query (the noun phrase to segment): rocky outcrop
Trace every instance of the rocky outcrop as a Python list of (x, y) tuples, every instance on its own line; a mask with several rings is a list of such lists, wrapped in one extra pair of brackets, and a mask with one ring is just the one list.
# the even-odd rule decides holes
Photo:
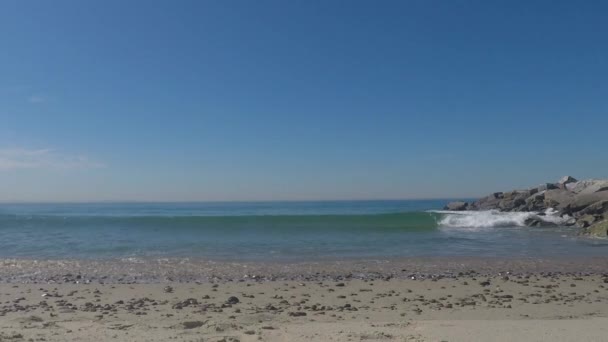
[(457, 211), (463, 211), (468, 209), (468, 203), (466, 202), (461, 201), (457, 201), (455, 202), (451, 202), (447, 204), (445, 208), (446, 210)]
[[(606, 229), (608, 225), (608, 180), (597, 180), (593, 179), (579, 181), (570, 176), (565, 176), (555, 183), (547, 183), (533, 188), (503, 192), (496, 192), (471, 203), (463, 202), (450, 202), (444, 209), (457, 211), (466, 210), (490, 210), (536, 212), (542, 213), (550, 209), (557, 211), (559, 216), (570, 219), (561, 221), (580, 227), (583, 233), (591, 236), (606, 237)], [(535, 219), (526, 223), (531, 226), (543, 226), (551, 223)]]

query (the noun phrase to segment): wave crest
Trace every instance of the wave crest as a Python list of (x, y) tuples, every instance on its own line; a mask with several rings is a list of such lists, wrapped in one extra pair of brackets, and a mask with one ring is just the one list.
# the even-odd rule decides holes
[(568, 216), (561, 217), (558, 212), (550, 209), (542, 214), (535, 212), (501, 212), (497, 210), (481, 211), (433, 211), (442, 215), (438, 221), (439, 227), (450, 228), (483, 228), (506, 227), (525, 227), (528, 219), (537, 219), (550, 224), (561, 225), (565, 224), (571, 218)]

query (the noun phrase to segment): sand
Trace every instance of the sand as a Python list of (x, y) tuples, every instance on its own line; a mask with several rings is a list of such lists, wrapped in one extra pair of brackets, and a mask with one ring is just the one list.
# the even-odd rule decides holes
[[(397, 270), (390, 277), (376, 272), (359, 277), (348, 277), (335, 270), (336, 274), (320, 273), (316, 277), (304, 271), (306, 280), (279, 279), (277, 266), (265, 269), (266, 274), (258, 276), (245, 274), (239, 278), (199, 280), (156, 278), (143, 274), (148, 282), (125, 281), (124, 275), (93, 278), (83, 273), (92, 264), (84, 263), (84, 268), (52, 277), (49, 270), (37, 270), (27, 262), (5, 261), (0, 286), (0, 341), (452, 341), (608, 341), (608, 277), (601, 273), (538, 272), (536, 266), (525, 272), (500, 271), (483, 273), (473, 270), (443, 274), (408, 274), (397, 278)], [(296, 277), (298, 268), (290, 264), (291, 273), (283, 273), (285, 278)], [(345, 263), (343, 271), (350, 273), (355, 264)]]

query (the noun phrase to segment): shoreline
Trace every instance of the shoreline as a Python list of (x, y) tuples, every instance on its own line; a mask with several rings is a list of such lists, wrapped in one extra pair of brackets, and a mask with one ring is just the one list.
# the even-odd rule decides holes
[(19, 259), (0, 259), (0, 283), (103, 283), (110, 284), (133, 283), (146, 284), (171, 282), (184, 283), (234, 282), (249, 281), (320, 281), (352, 279), (366, 280), (385, 279), (430, 279), (455, 278), (464, 273), (471, 273), (492, 277), (505, 274), (522, 275), (545, 274), (582, 275), (602, 275), (608, 273), (608, 256), (606, 257), (572, 257), (550, 258), (421, 257), (413, 258), (358, 259), (292, 262), (275, 261), (259, 262), (214, 261), (191, 258), (155, 258), (145, 259), (139, 258), (100, 260), (82, 260), (76, 259), (54, 260)]

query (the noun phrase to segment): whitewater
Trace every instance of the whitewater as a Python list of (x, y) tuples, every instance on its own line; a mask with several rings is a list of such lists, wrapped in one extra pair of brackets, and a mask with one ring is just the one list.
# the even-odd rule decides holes
[(560, 216), (556, 210), (550, 209), (543, 212), (502, 212), (497, 210), (477, 211), (452, 211), (436, 210), (430, 211), (441, 215), (438, 223), (440, 227), (453, 228), (469, 228), (473, 229), (478, 228), (507, 227), (526, 227), (526, 221), (534, 219), (559, 226), (567, 224), (572, 218), (569, 216)]

